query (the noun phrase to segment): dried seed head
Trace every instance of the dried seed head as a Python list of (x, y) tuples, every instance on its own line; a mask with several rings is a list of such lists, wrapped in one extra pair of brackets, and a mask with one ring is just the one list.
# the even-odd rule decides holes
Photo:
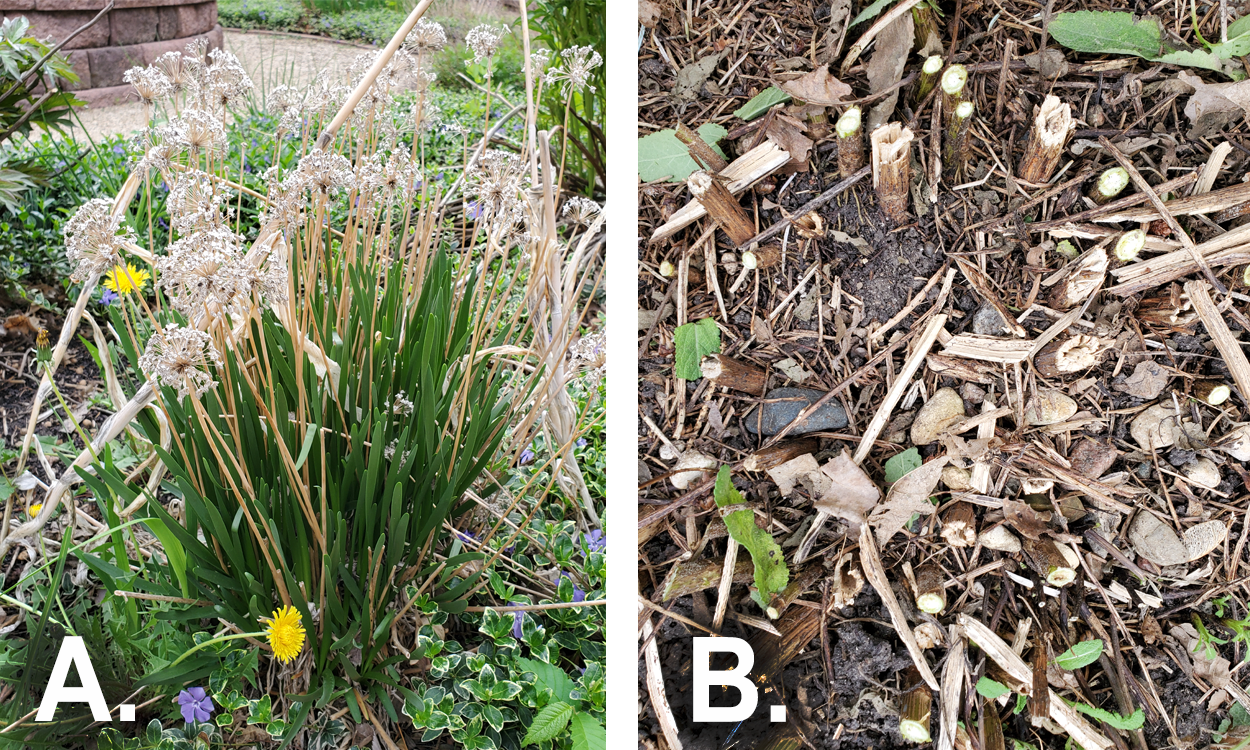
[(177, 141), (180, 145), (198, 152), (216, 153), (225, 148), (226, 134), (222, 121), (219, 117), (198, 109), (188, 109), (173, 123)]
[(134, 231), (124, 224), (122, 217), (112, 215), (112, 202), (102, 197), (85, 202), (64, 225), (63, 232), (68, 259), (76, 265), (71, 277), (74, 282), (82, 282), (123, 263), (120, 251), (124, 242), (134, 240)]
[(185, 236), (197, 231), (203, 231), (220, 227), (224, 219), (222, 212), (222, 204), (230, 197), (225, 189), (217, 187), (211, 176), (199, 170), (193, 169), (178, 175), (167, 201), (167, 206), (173, 229), (181, 235)]
[(172, 91), (172, 86), (169, 79), (163, 71), (153, 66), (145, 67), (136, 66), (124, 72), (123, 81), (131, 85), (139, 97), (146, 105), (150, 106), (170, 95)]
[(577, 365), (590, 371), (594, 371), (600, 375), (604, 372), (606, 365), (606, 339), (604, 333), (597, 333), (582, 337), (569, 348), (570, 356)]
[(601, 206), (593, 200), (580, 196), (568, 199), (563, 208), (563, 215), (575, 224), (582, 225), (588, 225), (595, 221), (602, 212)]
[(215, 111), (220, 112), (233, 105), (249, 94), (254, 88), (253, 83), (235, 55), (222, 49), (212, 49), (208, 55), (211, 62), (205, 70), (199, 94), (202, 102), (208, 105)]
[(543, 48), (535, 50), (531, 53), (530, 59), (531, 69), (536, 82), (542, 81), (546, 80), (545, 74), (552, 59), (552, 53), (550, 49)]
[(518, 156), (499, 150), (486, 151), (479, 160), (472, 174), (472, 181), (483, 220), (506, 231), (523, 218), (522, 193), (524, 189), (524, 164)]
[(238, 294), (249, 290), (242, 261), (241, 238), (222, 226), (185, 236), (170, 245), (168, 255), (157, 260), (161, 286), (169, 297), (172, 305), (190, 319), (204, 312), (212, 316), (225, 314)]
[(176, 95), (186, 90), (194, 84), (194, 65), (178, 51), (171, 51), (161, 55), (154, 60), (153, 66), (164, 74), (169, 83), (171, 95)]
[(146, 172), (154, 169), (166, 176), (174, 162), (184, 149), (179, 134), (178, 128), (172, 125), (165, 125), (143, 130), (136, 138), (136, 148), (145, 155), (135, 164), (135, 171)]
[(344, 157), (336, 153), (328, 153), (318, 149), (314, 149), (302, 158), (297, 168), (298, 180), (305, 186), (322, 194), (333, 195), (341, 191), (352, 187), (354, 177), (350, 162)]
[(595, 87), (589, 84), (593, 70), (601, 65), (603, 61), (601, 56), (591, 46), (576, 46), (562, 51), (563, 67), (553, 68), (546, 73), (547, 80), (553, 83), (563, 81), (563, 89), (566, 96), (588, 89), (591, 93), (595, 91)]
[(191, 393), (197, 397), (214, 386), (216, 382), (209, 371), (208, 364), (220, 365), (221, 361), (210, 336), (201, 331), (172, 324), (150, 338), (144, 354), (140, 358), (140, 367), (156, 384), (176, 389), (180, 398)]
[(439, 51), (447, 44), (447, 37), (443, 26), (437, 22), (421, 18), (406, 38), (404, 43), (407, 47), (421, 51)]
[(465, 43), (474, 55), (473, 62), (477, 64), (492, 59), (499, 47), (504, 34), (508, 32), (506, 26), (497, 27), (487, 24), (481, 24), (471, 29), (465, 37)]

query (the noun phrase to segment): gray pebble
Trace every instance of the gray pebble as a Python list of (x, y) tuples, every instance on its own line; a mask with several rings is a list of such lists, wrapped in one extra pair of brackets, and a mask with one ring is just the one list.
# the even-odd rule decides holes
[[(776, 388), (766, 395), (762, 415), (754, 408), (744, 416), (744, 420), (747, 430), (754, 434), (761, 431), (764, 436), (775, 435), (794, 420), (802, 409), (816, 402), (825, 395), (825, 391), (800, 388)], [(847, 417), (841, 404), (836, 399), (832, 399), (801, 423), (795, 426), (786, 434), (797, 435), (813, 432), (840, 429), (848, 425)]]

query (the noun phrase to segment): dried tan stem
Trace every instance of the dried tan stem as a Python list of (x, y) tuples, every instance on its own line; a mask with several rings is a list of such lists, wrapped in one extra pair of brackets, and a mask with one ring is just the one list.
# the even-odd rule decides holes
[(862, 463), (869, 453), (876, 438), (884, 428), (894, 407), (909, 387), (913, 377), (935, 342), (947, 319), (946, 314), (938, 313), (932, 318), (920, 339), (908, 357), (863, 435), (853, 457), (855, 463)]
[(756, 472), (765, 471), (804, 454), (815, 453), (819, 448), (819, 441), (815, 438), (804, 438), (763, 448), (748, 456), (743, 462), (743, 468), (748, 471)]
[(881, 561), (873, 529), (870, 524), (865, 523), (861, 525), (859, 541), (861, 566), (868, 582), (878, 593), (889, 612), (898, 637), (902, 640), (910, 655), (916, 668), (926, 684), (933, 689), (940, 689), (936, 677), (928, 664), (902, 608), (894, 594)]
[(1076, 128), (1070, 106), (1052, 95), (1047, 95), (1042, 103), (1035, 111), (1034, 121), (1030, 136), (1017, 170), (1021, 179), (1034, 184), (1046, 183), (1054, 173), (1068, 139)]
[[(791, 155), (771, 140), (767, 139), (758, 146), (736, 159), (720, 172), (719, 177), (726, 181), (726, 188), (733, 194), (739, 194), (755, 184), (790, 161)], [(673, 213), (667, 222), (654, 231), (649, 241), (656, 242), (670, 237), (699, 219), (707, 215), (707, 211), (699, 201), (695, 200)]]
[(683, 123), (678, 123), (676, 130), (676, 138), (686, 145), (692, 158), (704, 168), (713, 172), (718, 173), (725, 169), (728, 163), (725, 159), (703, 140), (701, 136)]
[(913, 135), (911, 130), (897, 123), (890, 123), (875, 130), (871, 135), (873, 181), (878, 200), (888, 220), (897, 225), (905, 223), (909, 218), (908, 209), (910, 190), (910, 152)]
[[(665, 692), (664, 680), (662, 674), (657, 640), (654, 636), (649, 614), (644, 621), (641, 636), (645, 643), (644, 656), (646, 667), (646, 681), (649, 695), (653, 709), (670, 750), (682, 750), (683, 746), (680, 740), (677, 724)], [(638, 611), (642, 611), (641, 604)]]
[(1212, 300), (1204, 283), (1200, 281), (1190, 281), (1185, 284), (1184, 288), (1193, 304), (1195, 311), (1207, 330), (1231, 373), (1243, 402), (1250, 398), (1250, 364), (1239, 342), (1233, 335), (1227, 324)]

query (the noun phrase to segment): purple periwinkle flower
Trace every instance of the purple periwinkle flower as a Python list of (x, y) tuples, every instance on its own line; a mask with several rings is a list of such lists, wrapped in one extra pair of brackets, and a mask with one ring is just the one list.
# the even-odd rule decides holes
[[(521, 640), (523, 635), (522, 626), (524, 613), (520, 611), (513, 612), (514, 618), (514, 623), (512, 631), (514, 638)], [(514, 606), (520, 606), (520, 603), (513, 602)]]
[(523, 450), (519, 458), (519, 465), (525, 465), (534, 461), (535, 455), (531, 448), (528, 447)]
[(473, 544), (477, 542), (477, 538), (475, 534), (471, 532), (466, 532), (456, 531), (455, 534), (461, 541), (467, 544)]
[(580, 438), (575, 442), (575, 447), (582, 448), (586, 447), (588, 441), (584, 438)]
[(180, 705), (183, 718), (188, 723), (200, 723), (209, 721), (214, 710), (214, 706), (211, 697), (207, 695), (205, 689), (198, 687), (195, 687), (181, 691), (176, 701)]
[(119, 295), (114, 291), (106, 288), (101, 295), (101, 303), (106, 306), (110, 306), (119, 299)]
[(466, 214), (467, 218), (474, 220), (480, 219), (484, 213), (482, 207), (477, 201), (468, 201), (466, 208)]
[(596, 529), (587, 534), (583, 534), (583, 540), (589, 552), (593, 552), (604, 553), (606, 549), (606, 539), (601, 529)]
[(575, 584), (574, 583), (574, 589), (572, 601), (575, 602), (584, 602), (586, 598), (586, 593)]

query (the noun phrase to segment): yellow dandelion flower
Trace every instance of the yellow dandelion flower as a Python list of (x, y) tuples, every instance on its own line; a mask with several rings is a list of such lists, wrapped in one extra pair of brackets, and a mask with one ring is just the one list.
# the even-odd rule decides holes
[(102, 283), (108, 289), (122, 296), (139, 291), (150, 277), (150, 273), (146, 270), (137, 268), (132, 264), (128, 263), (124, 269), (121, 265), (115, 266), (106, 274)]
[(42, 504), (36, 504), (29, 507), (29, 514), (32, 518), (38, 515), (41, 510), (43, 506)]
[(305, 631), (302, 625), (300, 613), (294, 607), (288, 606), (275, 611), (266, 631), (267, 638), (274, 655), (279, 661), (286, 663), (295, 659), (302, 650), (305, 638)]

